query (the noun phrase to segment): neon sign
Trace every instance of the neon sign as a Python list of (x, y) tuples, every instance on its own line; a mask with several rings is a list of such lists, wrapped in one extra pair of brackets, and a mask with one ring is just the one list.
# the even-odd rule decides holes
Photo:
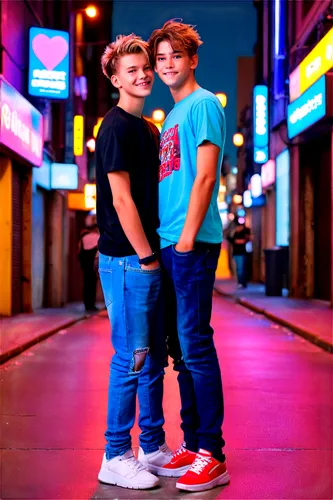
[(13, 87), (0, 76), (0, 105), (1, 113), (0, 136), (0, 143), (27, 160), (35, 166), (41, 166), (43, 157), (43, 118), (40, 112), (35, 108)]
[(328, 72), (333, 66), (333, 27), (322, 39), (289, 76), (290, 96), (290, 102), (292, 102), (305, 92), (306, 90), (322, 76)]
[(258, 85), (254, 87), (253, 94), (253, 101), (254, 135), (253, 139), (254, 147), (254, 161), (257, 163), (265, 163), (268, 159), (268, 145), (269, 139), (268, 116), (268, 87), (264, 85)]
[(261, 174), (262, 188), (266, 188), (271, 185), (275, 183), (276, 175), (276, 165), (274, 160), (270, 159), (267, 163), (263, 164), (261, 168)]
[(288, 137), (291, 139), (318, 121), (326, 115), (326, 77), (324, 75), (300, 97), (288, 106)]
[(28, 91), (30, 95), (47, 98), (62, 99), (67, 99), (69, 94), (69, 35), (67, 32), (55, 30), (33, 27), (29, 33), (29, 80)]

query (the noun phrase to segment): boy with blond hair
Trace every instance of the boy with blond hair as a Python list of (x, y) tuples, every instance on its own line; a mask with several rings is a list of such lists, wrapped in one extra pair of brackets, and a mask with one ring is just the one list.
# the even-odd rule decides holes
[(137, 393), (139, 402), (140, 454), (153, 472), (157, 473), (172, 455), (165, 442), (162, 402), (164, 365), (164, 341), (158, 337), (159, 330), (156, 326), (157, 307), (160, 296), (161, 272), (157, 254), (159, 243), (157, 232), (158, 222), (158, 130), (141, 117), (145, 98), (151, 93), (154, 76), (149, 60), (148, 44), (132, 33), (127, 36), (118, 36), (116, 41), (107, 46), (102, 58), (102, 70), (105, 75), (119, 91), (120, 98), (118, 104), (107, 113), (102, 122), (96, 142), (97, 221), (100, 233), (99, 245), (99, 269), (105, 301), (112, 328), (112, 342), (115, 353), (112, 357), (108, 398), (107, 430), (105, 434), (107, 445), (98, 477), (101, 482), (133, 489), (148, 489), (157, 485), (159, 479), (135, 458), (132, 451), (130, 431), (134, 425)]
[(182, 429), (184, 433), (184, 443), (163, 468), (162, 474), (179, 478), (176, 485), (179, 489), (191, 491), (203, 491), (230, 482), (223, 450), (222, 426), (224, 409), (221, 374), (213, 338), (213, 330), (210, 325), (213, 287), (222, 238), (222, 226), (217, 204), (220, 172), (225, 140), (225, 118), (223, 109), (215, 95), (200, 87), (196, 81), (194, 71), (198, 64), (197, 49), (203, 43), (193, 26), (171, 20), (153, 32), (149, 40), (152, 61), (159, 77), (169, 88), (176, 104), (165, 120), (161, 134), (160, 149), (159, 192), (159, 209), (162, 264), (165, 272), (166, 322), (169, 352), (174, 361), (174, 368), (178, 373), (181, 402)]

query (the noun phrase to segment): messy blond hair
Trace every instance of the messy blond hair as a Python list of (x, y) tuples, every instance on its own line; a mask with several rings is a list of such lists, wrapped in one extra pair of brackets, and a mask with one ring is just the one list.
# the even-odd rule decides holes
[(198, 53), (197, 52), (199, 47), (203, 43), (199, 35), (194, 26), (182, 23), (181, 20), (171, 19), (166, 22), (161, 29), (156, 29), (151, 35), (148, 41), (151, 55), (151, 59), (155, 65), (158, 44), (163, 41), (168, 41), (173, 49), (174, 50), (179, 50), (184, 51), (191, 57)]
[(148, 43), (142, 40), (143, 39), (133, 33), (129, 35), (118, 35), (115, 41), (111, 43), (106, 47), (102, 56), (101, 61), (102, 70), (105, 76), (110, 79), (112, 75), (116, 73), (116, 66), (118, 61), (122, 56), (130, 54), (138, 54), (142, 53), (146, 56), (149, 62), (150, 56)]

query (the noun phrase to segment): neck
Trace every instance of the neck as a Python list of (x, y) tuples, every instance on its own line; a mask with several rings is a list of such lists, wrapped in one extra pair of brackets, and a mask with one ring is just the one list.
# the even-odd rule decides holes
[(200, 88), (200, 87), (196, 81), (193, 74), (191, 78), (184, 82), (182, 86), (176, 89), (170, 88), (170, 92), (176, 104), (195, 91)]
[(117, 106), (121, 108), (125, 111), (134, 116), (141, 118), (144, 105), (144, 98), (139, 97), (141, 98), (125, 95), (121, 95), (118, 103)]

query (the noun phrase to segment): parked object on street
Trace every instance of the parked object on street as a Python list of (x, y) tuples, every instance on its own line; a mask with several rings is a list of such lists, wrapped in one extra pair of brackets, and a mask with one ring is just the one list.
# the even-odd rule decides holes
[(265, 257), (265, 292), (267, 296), (282, 296), (283, 280), (283, 249), (277, 246), (270, 249), (264, 249)]

